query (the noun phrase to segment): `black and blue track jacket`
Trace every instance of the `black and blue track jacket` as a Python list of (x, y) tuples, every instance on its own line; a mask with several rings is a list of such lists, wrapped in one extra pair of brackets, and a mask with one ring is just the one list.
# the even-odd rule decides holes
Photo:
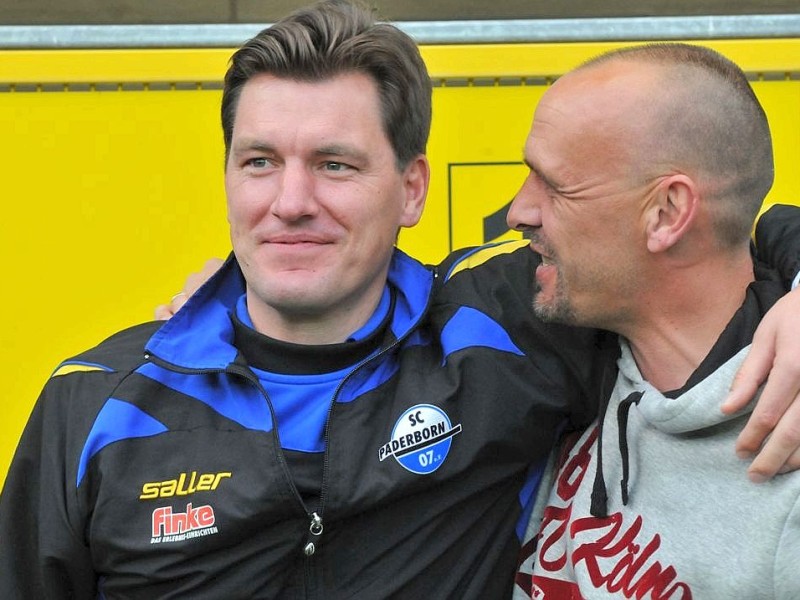
[(547, 456), (560, 429), (590, 423), (597, 401), (594, 377), (606, 367), (593, 332), (540, 323), (532, 317), (531, 302), (534, 271), (539, 259), (523, 242), (460, 251), (435, 268), (425, 267), (397, 250), (388, 279), (395, 292), (392, 318), (381, 348), (350, 371), (329, 402), (320, 501), (310, 508), (298, 492), (281, 445), (271, 401), (235, 346), (230, 313), (245, 287), (241, 272), (233, 258), (169, 322), (144, 324), (122, 332), (57, 368), (38, 400), (11, 467), (0, 502), (0, 598), (210, 599), (323, 598), (503, 599), (509, 597), (528, 506)]

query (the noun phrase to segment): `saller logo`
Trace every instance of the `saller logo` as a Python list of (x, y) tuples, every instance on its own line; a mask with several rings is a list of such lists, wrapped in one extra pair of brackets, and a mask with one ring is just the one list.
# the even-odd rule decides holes
[(186, 496), (196, 492), (216, 490), (222, 480), (232, 476), (232, 472), (206, 473), (198, 474), (195, 470), (190, 473), (180, 473), (177, 478), (159, 482), (148, 482), (143, 484), (139, 499), (143, 500), (179, 496)]
[(427, 404), (419, 404), (410, 408), (403, 413), (395, 424), (391, 436), (391, 440), (379, 448), (379, 462), (391, 456), (407, 470), (416, 474), (429, 474), (437, 470), (443, 463), (449, 452), (453, 437), (462, 431), (461, 424), (452, 426), (448, 415), (438, 407)]
[(156, 508), (152, 514), (152, 521), (151, 544), (177, 542), (199, 537), (216, 534), (219, 530), (215, 525), (216, 520), (213, 508), (209, 504), (195, 508), (190, 502), (186, 507), (186, 512), (174, 512), (171, 506)]

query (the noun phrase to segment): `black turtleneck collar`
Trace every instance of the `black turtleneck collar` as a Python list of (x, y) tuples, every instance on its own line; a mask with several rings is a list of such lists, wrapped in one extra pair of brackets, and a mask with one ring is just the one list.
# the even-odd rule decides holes
[(260, 333), (243, 323), (233, 312), (231, 316), (234, 332), (234, 345), (249, 366), (268, 372), (293, 375), (309, 375), (333, 372), (355, 365), (380, 348), (390, 331), (389, 324), (393, 311), (394, 299), (392, 294), (392, 304), (385, 318), (373, 332), (361, 340), (336, 344), (316, 345), (295, 344), (274, 339)]

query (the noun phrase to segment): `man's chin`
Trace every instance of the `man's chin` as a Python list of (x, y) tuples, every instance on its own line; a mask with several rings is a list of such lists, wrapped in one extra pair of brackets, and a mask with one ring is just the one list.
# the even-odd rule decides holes
[(541, 321), (571, 325), (576, 325), (576, 317), (571, 307), (565, 303), (545, 301), (538, 296), (534, 297), (533, 309), (534, 313)]

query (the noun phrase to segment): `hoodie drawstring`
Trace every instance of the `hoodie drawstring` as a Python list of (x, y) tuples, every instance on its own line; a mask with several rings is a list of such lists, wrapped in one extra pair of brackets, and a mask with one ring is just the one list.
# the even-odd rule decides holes
[[(597, 466), (591, 496), (591, 504), (590, 511), (593, 517), (604, 518), (608, 517), (607, 500), (607, 490), (604, 479), (602, 454), (603, 424), (608, 405), (607, 399), (601, 406), (599, 418), (597, 446)], [(629, 456), (627, 437), (627, 425), (630, 406), (638, 404), (643, 394), (642, 392), (634, 392), (622, 401), (618, 407), (617, 416), (619, 428), (619, 444), (622, 461), (623, 476), (621, 482), (623, 504), (627, 504), (628, 498)]]
[(627, 505), (628, 501), (629, 458), (629, 453), (627, 435), (627, 425), (631, 406), (638, 404), (642, 396), (642, 392), (633, 392), (620, 403), (617, 413), (618, 423), (619, 444), (622, 463), (622, 469), (621, 492), (623, 505)]

